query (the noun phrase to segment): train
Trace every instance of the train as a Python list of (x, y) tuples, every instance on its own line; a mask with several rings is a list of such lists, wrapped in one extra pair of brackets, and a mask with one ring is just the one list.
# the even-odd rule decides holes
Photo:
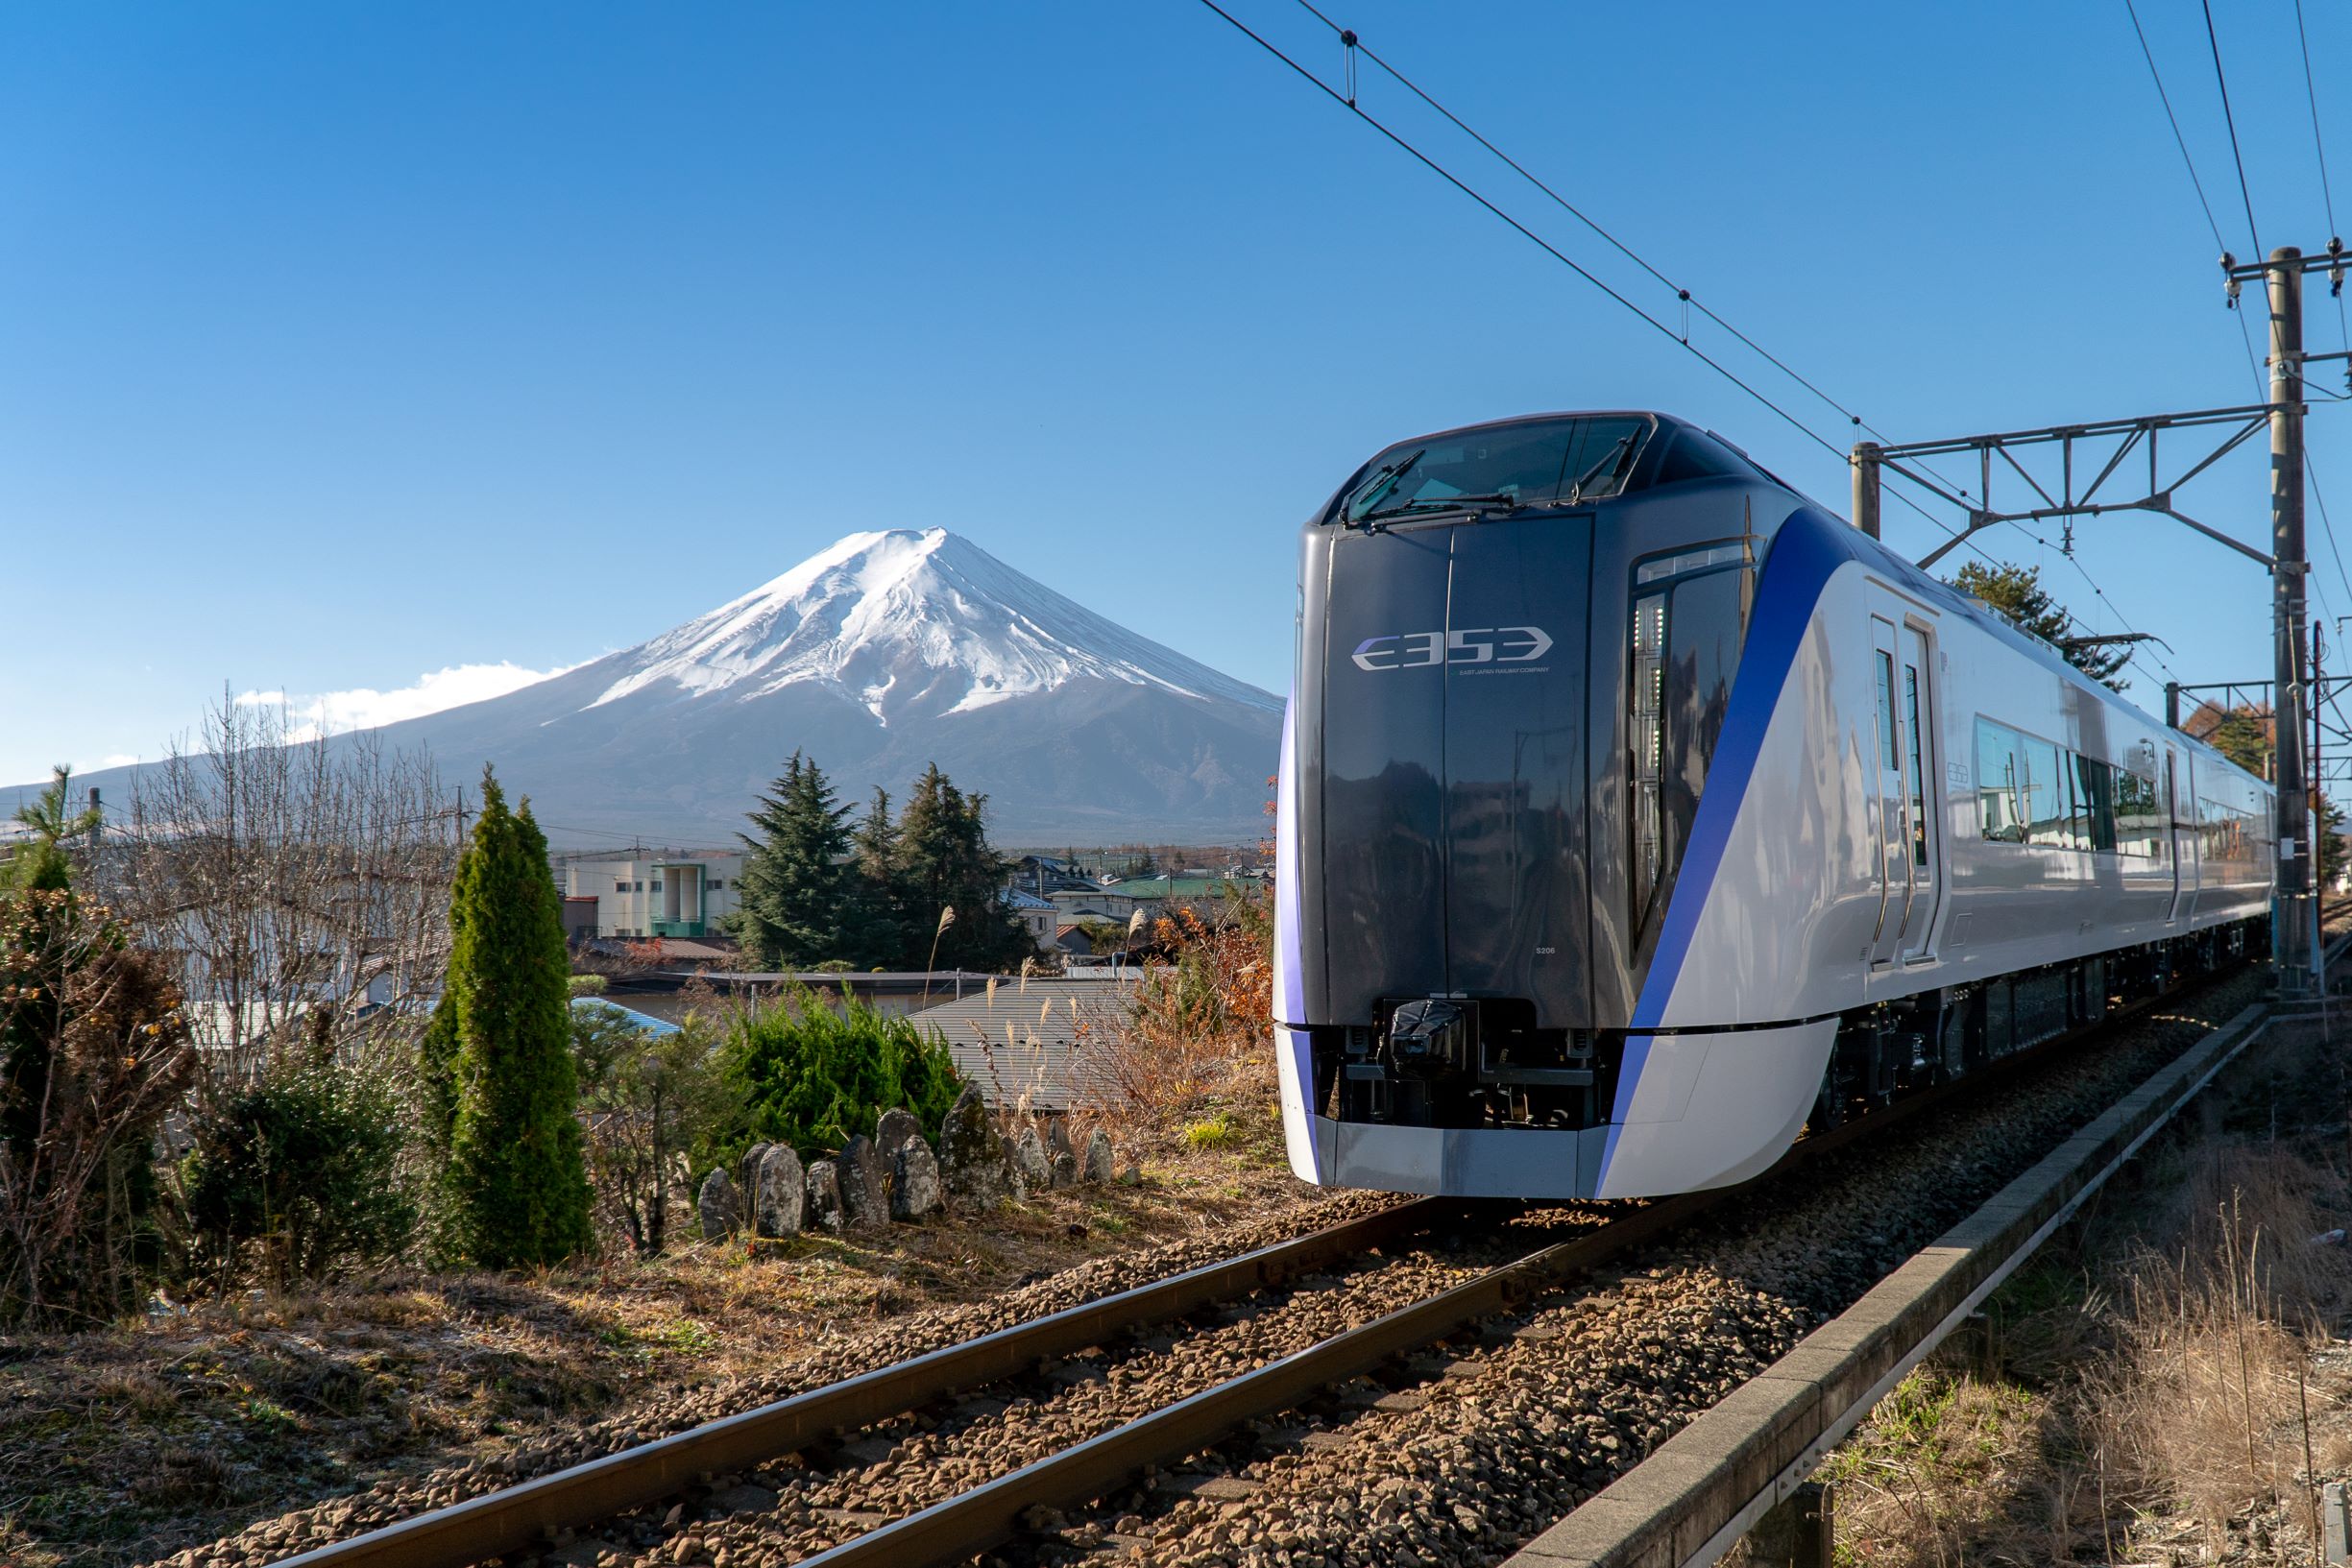
[(2273, 788), (2072, 666), (2058, 651), (1807, 499), (1722, 436), (1662, 413), (1531, 414), (1392, 445), (1356, 470), (1300, 530), (1296, 672), (1277, 773), (1273, 1035), (1290, 1168), (1313, 1184), (1473, 1196), (1552, 1199), (1652, 1196), (1734, 1185), (1769, 1170), (1798, 1138), (2079, 1029), (2183, 979), (2267, 951), (2277, 839)]

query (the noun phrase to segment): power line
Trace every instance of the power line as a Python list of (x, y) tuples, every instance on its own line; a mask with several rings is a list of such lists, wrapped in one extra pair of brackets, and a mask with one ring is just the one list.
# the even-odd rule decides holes
[(1847, 460), (1848, 453), (1654, 315), (1562, 252), (1394, 130), (1322, 81), (1319, 76), (1211, 0), (1201, 0), (1202, 4), (1321, 92), (1379, 132), (1387, 139), (1597, 289), (1699, 360), (1841, 461)]
[(2123, 0), (2150, 74), (2199, 203), (2208, 222), (2218, 253), (2229, 249), (2221, 234), (2165, 86), (2132, 0)]
[[(1685, 350), (1841, 461), (1850, 459), (1845, 451), (1640, 306), (1550, 244), (1395, 131), (1362, 109), (1352, 94), (1338, 91), (1302, 64), (1211, 0), (1202, 4), (1314, 86), (1381, 133), (1386, 138), (1612, 299)], [(1399, 83), (1667, 287), (1675, 288), (1679, 298), (1691, 303), (1689, 294), (1493, 144), (1305, 0), (1300, 5), (1337, 33), (1351, 54), (1361, 51)], [(1858, 425), (1871, 429), (1855, 414), (1702, 304), (1697, 307), (1741, 341)], [(2070, 549), (2067, 558), (2126, 631), (2133, 626)], [(1949, 538), (1959, 535), (1898, 489), (1894, 496)], [(2001, 565), (1965, 538), (1962, 544), (1990, 566)], [(2047, 549), (2050, 542), (2020, 527)], [(2093, 631), (2070, 612), (2070, 619)], [(1965, 486), (1951, 487), (1965, 496)]]
[(2235, 125), (2209, 0), (2200, 0), (2222, 106), (2256, 259), (2264, 254), (2261, 246)]
[[(2328, 173), (2301, 0), (2295, 0), (2294, 7), (2311, 119), (2325, 212), (2331, 237), (2340, 234), (2332, 205), (2332, 184)], [(2340, 338), (2346, 350), (2352, 350), (2352, 325), (2347, 325), (2346, 310), (2340, 289), (2334, 293), (2340, 323)]]
[[(2218, 253), (2227, 253), (2229, 246), (2221, 233), (2154, 58), (2132, 0), (2123, 0), (2154, 85), (2214, 241)], [(2252, 347), (2243, 311), (2235, 311), (2248, 367), (2257, 388), (2257, 398), (2267, 400), (2267, 383)]]

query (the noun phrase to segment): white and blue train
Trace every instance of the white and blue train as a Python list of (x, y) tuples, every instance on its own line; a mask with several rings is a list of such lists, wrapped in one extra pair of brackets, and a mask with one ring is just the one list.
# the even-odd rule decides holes
[(1655, 413), (1583, 413), (1508, 420), (1401, 442), (1363, 466), (1302, 530), (1298, 663), (1280, 765), (1273, 1031), (1292, 1169), (1314, 1183), (1463, 1195), (1624, 1198), (1724, 1186), (1763, 1172), (1800, 1134), (2081, 1026), (2184, 976), (2267, 950), (2276, 845), (2271, 787), (2071, 667), (2055, 651), (1830, 515), (1709, 432)]

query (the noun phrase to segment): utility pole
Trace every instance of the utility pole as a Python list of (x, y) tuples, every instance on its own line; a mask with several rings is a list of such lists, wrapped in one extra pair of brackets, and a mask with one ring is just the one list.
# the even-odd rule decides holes
[[(2307, 996), (2316, 982), (2317, 910), (2315, 894), (2316, 834), (2312, 769), (2306, 762), (2304, 716), (2316, 708), (2317, 688), (2305, 678), (2308, 559), (2304, 527), (2304, 369), (2316, 360), (2352, 360), (2352, 351), (2309, 355), (2302, 349), (2303, 277), (2324, 271), (2340, 295), (2348, 259), (2341, 239), (2331, 239), (2324, 253), (2308, 257), (2291, 246), (2275, 250), (2267, 260), (2242, 264), (2226, 253), (2220, 260), (2233, 308), (2245, 282), (2262, 281), (2269, 318), (2269, 380), (2266, 403), (1899, 445), (1856, 444), (1852, 453), (1855, 524), (1876, 537), (1882, 474), (1888, 470), (1963, 512), (1966, 527), (1917, 563), (1925, 568), (1977, 532), (1994, 525), (2141, 511), (2168, 517), (2266, 567), (2272, 576), (2274, 623), (2272, 702), (2279, 855), (2274, 910), (2276, 984), (2284, 996)], [(2265, 553), (2179, 510), (2175, 493), (2266, 426), (2269, 434), (2271, 550)], [(2159, 468), (2159, 440), (2201, 428), (2219, 431), (2206, 454), (2169, 479)], [(1923, 459), (1962, 454), (1976, 457), (1979, 472), (1974, 496), (1924, 470)], [(2027, 504), (2015, 510), (1997, 510), (1991, 500), (1997, 456), (2032, 492)], [(2104, 489), (2135, 449), (2145, 449), (2147, 487), (2141, 495), (2117, 495)], [(2047, 486), (2018, 461), (2017, 451), (2055, 446), (2062, 475)], [(2167, 684), (2165, 719), (2178, 728), (2183, 687)]]
[(2306, 782), (2310, 802), (2312, 874), (2314, 890), (2310, 919), (2315, 990), (2325, 996), (2325, 948), (2319, 911), (2325, 890), (2320, 881), (2324, 874), (2323, 835), (2327, 832), (2324, 811), (2321, 706), (2327, 689), (2324, 672), (2324, 625), (2315, 624), (2311, 629), (2309, 712), (2311, 719)]
[(2269, 322), (2269, 425), (2274, 615), (2274, 675), (2279, 844), (2278, 978), (2282, 995), (2306, 995), (2316, 971), (2312, 936), (2313, 852), (2305, 764), (2304, 720), (2307, 688), (2299, 665), (2307, 641), (2302, 366), (2302, 282), (2299, 249), (2282, 246), (2263, 265)]
[(1852, 524), (1873, 540), (1881, 538), (1880, 506), (1881, 498), (1880, 446), (1873, 442), (1859, 442), (1854, 446), (1851, 459), (1853, 495)]

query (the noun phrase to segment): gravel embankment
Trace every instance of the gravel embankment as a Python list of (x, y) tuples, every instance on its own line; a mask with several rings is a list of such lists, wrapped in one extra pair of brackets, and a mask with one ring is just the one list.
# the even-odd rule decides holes
[[(1218, 1498), (1183, 1497), (1166, 1484), (1072, 1525), (1057, 1543), (1028, 1543), (1007, 1557), (1042, 1561), (1103, 1526), (1126, 1523), (1124, 1562), (1202, 1568), (1212, 1564), (1492, 1564), (1600, 1488), (1745, 1378), (1760, 1370), (2198, 1036), (2259, 998), (2261, 979), (2242, 975), (2126, 1027), (2109, 1044), (2045, 1068), (1876, 1146), (1870, 1143), (1770, 1183), (1707, 1218), (1622, 1278), (1547, 1302), (1506, 1326), (1520, 1334), (1425, 1386), (1418, 1410), (1367, 1412), (1311, 1446), (1268, 1444), (1257, 1459), (1233, 1464)], [(747, 1551), (728, 1566), (792, 1560)]]
[(909, 1314), (878, 1325), (827, 1335), (805, 1357), (766, 1373), (656, 1397), (609, 1417), (542, 1435), (503, 1455), (378, 1484), (362, 1491), (266, 1519), (212, 1543), (187, 1549), (160, 1560), (181, 1565), (263, 1563), (455, 1502), (960, 1341), (1351, 1218), (1399, 1201), (1387, 1194), (1348, 1193), (1262, 1220), (1200, 1234), (1166, 1245), (1087, 1263), (980, 1302)]

